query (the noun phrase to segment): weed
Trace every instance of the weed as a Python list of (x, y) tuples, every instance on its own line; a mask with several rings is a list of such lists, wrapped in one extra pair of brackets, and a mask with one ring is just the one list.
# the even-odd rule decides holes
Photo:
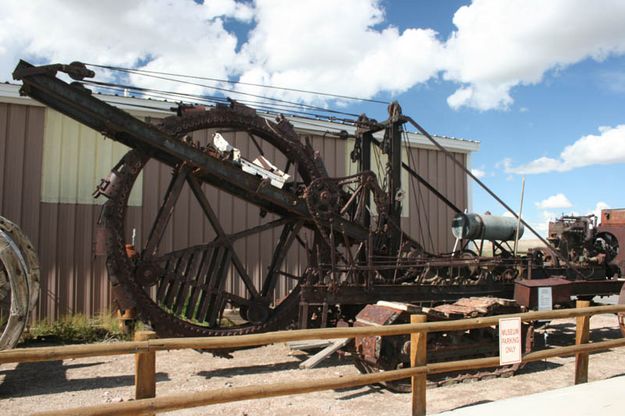
[(109, 313), (102, 313), (96, 317), (92, 318), (82, 314), (68, 315), (54, 321), (37, 321), (30, 326), (29, 330), (24, 333), (22, 337), (22, 344), (28, 344), (43, 343), (66, 344), (87, 343), (100, 342), (114, 340), (127, 340), (130, 336), (123, 333), (121, 330), (118, 318)]

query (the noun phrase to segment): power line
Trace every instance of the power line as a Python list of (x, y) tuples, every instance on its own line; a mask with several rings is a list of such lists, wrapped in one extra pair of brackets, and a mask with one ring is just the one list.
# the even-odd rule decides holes
[[(200, 103), (217, 104), (226, 104), (230, 102), (226, 97), (192, 94), (132, 86), (107, 82), (89, 80), (91, 81), (81, 81), (83, 85), (96, 87), (103, 90), (125, 93), (132, 91), (147, 97), (157, 98), (163, 100), (176, 99), (175, 103), (196, 104)], [(286, 104), (278, 104), (268, 103), (261, 101), (237, 100), (240, 104), (245, 104), (257, 110), (267, 114), (277, 115), (282, 114), (293, 117), (297, 117), (298, 122), (305, 123), (303, 120), (321, 121), (325, 120), (345, 124), (353, 124), (354, 120), (296, 110), (297, 106)], [(182, 102), (181, 98), (188, 99)], [(162, 110), (162, 108), (152, 107), (153, 108)]]
[[(89, 80), (80, 82), (83, 84), (97, 87), (101, 89), (123, 92), (131, 91), (135, 91), (144, 96), (159, 98), (164, 100), (169, 99), (191, 98), (196, 102), (187, 101), (188, 104), (197, 104), (198, 101), (213, 104), (225, 104), (230, 101), (225, 97), (202, 95), (184, 93), (125, 85), (106, 82)], [(320, 120), (339, 121), (345, 123), (353, 123), (353, 119), (346, 119), (315, 113), (297, 110), (300, 106), (288, 104), (280, 104), (268, 103), (263, 101), (237, 100), (237, 102), (248, 105), (258, 110), (269, 113), (291, 115), (299, 119), (304, 118), (308, 118), (312, 120)]]
[(293, 88), (268, 85), (239, 81), (235, 81), (216, 78), (198, 76), (181, 74), (166, 72), (141, 69), (137, 69), (103, 65), (85, 63), (85, 65), (107, 69), (127, 72), (132, 71), (136, 73), (140, 73), (171, 76), (210, 81), (259, 87), (264, 88), (303, 93), (323, 96), (358, 101), (368, 102), (388, 105), (390, 102), (373, 99), (321, 92), (316, 91)]
[(272, 97), (268, 97), (256, 94), (248, 93), (226, 88), (219, 87), (208, 85), (187, 81), (159, 76), (156, 75), (142, 74), (141, 71), (130, 69), (118, 69), (118, 71), (149, 77), (157, 79), (189, 85), (198, 86), (204, 88), (212, 89), (233, 94), (248, 96), (265, 100), (268, 100), (280, 103), (295, 105), (311, 110), (316, 111), (331, 113), (345, 115), (353, 117), (359, 117), (355, 114), (306, 104), (293, 102)]

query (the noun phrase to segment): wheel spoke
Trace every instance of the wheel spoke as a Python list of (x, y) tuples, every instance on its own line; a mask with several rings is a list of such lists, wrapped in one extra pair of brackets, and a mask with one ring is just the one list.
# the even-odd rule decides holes
[(242, 238), (250, 236), (288, 223), (293, 221), (292, 219), (284, 218), (280, 218), (280, 219), (268, 222), (237, 233), (231, 234), (227, 236), (230, 241), (233, 242)]
[(202, 209), (218, 236), (229, 249), (231, 253), (229, 257), (232, 261), (236, 270), (243, 281), (245, 286), (250, 293), (253, 299), (260, 295), (259, 294), (247, 272), (245, 267), (236, 253), (233, 248), (232, 242), (221, 226), (217, 217), (208, 200), (204, 194), (198, 181), (193, 176), (188, 176), (187, 180), (193, 193), (200, 205)]
[(200, 269), (204, 262), (208, 251), (192, 254), (187, 271), (187, 273), (183, 276), (181, 285), (176, 296), (175, 301), (172, 308), (177, 315), (182, 315), (183, 312), (190, 309), (193, 310), (193, 304), (190, 302), (191, 298), (190, 294), (191, 290), (196, 288), (195, 286), (197, 283)]
[(255, 137), (252, 133), (248, 132), (248, 135), (251, 139), (253, 143), (259, 152), (260, 156), (264, 156), (264, 153), (262, 149), (257, 141)]
[(147, 241), (146, 246), (142, 254), (144, 259), (154, 256), (157, 250), (163, 234), (171, 216), (175, 205), (177, 201), (189, 172), (190, 168), (188, 164), (184, 164), (177, 169), (170, 183), (165, 196), (164, 201), (159, 210), (156, 218), (154, 222)]
[(207, 282), (207, 289), (204, 293), (200, 302), (198, 314), (196, 319), (203, 322), (207, 322), (210, 327), (214, 327), (217, 323), (217, 319), (224, 306), (223, 290), (229, 269), (229, 265), (232, 258), (233, 250), (224, 247), (220, 249), (215, 257), (214, 267), (209, 274)]
[(292, 223), (290, 223), (285, 225), (283, 229), (278, 243), (275, 249), (270, 266), (264, 281), (261, 294), (264, 297), (268, 296), (275, 287), (281, 266), (286, 256), (288, 251), (302, 226), (302, 222)]

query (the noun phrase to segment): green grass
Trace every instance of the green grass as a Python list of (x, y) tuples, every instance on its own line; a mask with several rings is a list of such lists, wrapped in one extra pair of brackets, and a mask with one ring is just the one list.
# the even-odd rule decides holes
[(21, 346), (24, 346), (43, 343), (48, 344), (66, 344), (89, 343), (117, 340), (129, 340), (132, 336), (123, 333), (120, 327), (120, 320), (109, 313), (104, 313), (96, 317), (92, 318), (82, 314), (68, 315), (54, 321), (40, 321), (34, 322), (22, 336)]

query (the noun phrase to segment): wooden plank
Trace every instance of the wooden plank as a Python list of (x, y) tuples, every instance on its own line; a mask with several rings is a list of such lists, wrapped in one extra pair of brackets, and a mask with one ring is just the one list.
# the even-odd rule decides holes
[(287, 347), (291, 350), (301, 350), (303, 351), (313, 349), (321, 349), (326, 347), (332, 343), (332, 340), (328, 340), (316, 339), (318, 340), (295, 341), (287, 343)]
[(342, 338), (334, 341), (328, 346), (299, 365), (299, 369), (308, 369), (313, 368), (341, 348), (347, 345), (351, 340), (351, 338)]
[[(589, 353), (576, 353), (575, 378), (575, 384), (587, 383), (588, 379), (588, 371)], [(576, 318), (576, 345), (579, 345), (588, 343), (589, 337), (589, 324), (590, 316), (580, 316)], [(590, 301), (582, 301), (578, 300), (576, 304), (576, 308), (586, 308), (590, 306)]]
[[(420, 373), (415, 375), (411, 379), (411, 390), (412, 416), (426, 416), (426, 395), (427, 373)], [(427, 331), (416, 332), (411, 334), (411, 340), (410, 361), (413, 368), (427, 365)], [(413, 314), (411, 317), (411, 323), (414, 324), (426, 322), (428, 316), (421, 314)]]

